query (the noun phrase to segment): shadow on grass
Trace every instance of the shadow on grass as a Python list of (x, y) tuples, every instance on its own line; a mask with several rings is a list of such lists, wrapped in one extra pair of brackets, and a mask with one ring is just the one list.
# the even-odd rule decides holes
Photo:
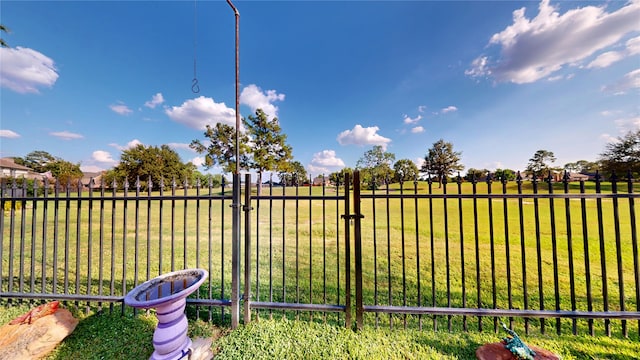
[(488, 334), (450, 333), (442, 331), (426, 331), (422, 332), (414, 332), (413, 334), (415, 343), (421, 346), (428, 347), (435, 349), (441, 354), (460, 359), (475, 359), (475, 353), (478, 348), (486, 343), (500, 341), (494, 334)]
[[(47, 358), (48, 360), (61, 359), (137, 359), (144, 360), (148, 359), (154, 350), (152, 342), (154, 331), (157, 323), (157, 319), (153, 311), (138, 311), (136, 316), (131, 308), (127, 307), (124, 315), (119, 311), (110, 312), (108, 311), (95, 313), (89, 316), (83, 317), (83, 309), (69, 307), (72, 312), (80, 321), (74, 332), (63, 341)], [(189, 335), (192, 339), (198, 337), (210, 337), (217, 339), (225, 332), (213, 324), (205, 321), (189, 317)]]
[(156, 323), (155, 316), (144, 314), (136, 316), (129, 312), (123, 316), (119, 313), (113, 313), (100, 313), (82, 318), (72, 334), (65, 339), (47, 359), (148, 359), (153, 351), (152, 338)]

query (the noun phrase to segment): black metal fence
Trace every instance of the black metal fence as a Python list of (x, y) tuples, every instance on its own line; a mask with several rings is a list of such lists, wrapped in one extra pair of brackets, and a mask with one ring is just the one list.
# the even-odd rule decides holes
[(618, 334), (628, 336), (628, 319), (640, 319), (640, 278), (636, 200), (632, 180), (617, 183), (615, 176), (606, 185), (597, 176), (595, 181), (570, 183), (566, 175), (560, 182), (552, 179), (525, 181), (519, 178), (515, 181), (493, 180), (465, 182), (459, 177), (454, 183), (412, 182), (363, 193), (356, 188), (354, 192), (355, 216), (355, 249), (356, 313), (358, 326), (368, 322), (379, 326), (384, 320), (389, 326), (444, 327), (450, 330), (460, 330), (492, 328), (496, 332), (502, 317), (512, 328), (516, 322), (528, 332), (534, 327), (544, 333), (549, 326), (547, 319), (552, 318), (556, 333)]
[[(241, 303), (245, 322), (256, 317), (284, 316), (351, 325), (354, 311), (356, 326), (425, 327), (466, 331), (472, 329), (497, 329), (501, 319), (528, 332), (554, 329), (557, 333), (629, 335), (629, 320), (640, 320), (640, 273), (636, 201), (639, 196), (632, 180), (576, 182), (547, 180), (462, 182), (438, 184), (431, 181), (391, 184), (367, 192), (359, 186), (277, 186), (271, 181), (259, 189), (246, 174), (242, 203), (242, 244), (236, 244), (243, 255), (241, 279), (232, 279), (232, 197), (229, 185), (214, 188), (211, 183), (182, 187), (160, 183), (160, 192), (141, 191), (140, 183), (79, 186), (77, 191), (64, 190), (74, 187), (44, 183), (38, 190), (6, 181), (2, 189), (0, 223), (0, 297), (8, 299), (54, 299), (81, 302), (88, 307), (118, 306), (124, 312), (123, 296), (144, 281), (169, 271), (197, 267), (209, 270), (210, 277), (190, 301), (201, 317), (224, 323), (239, 319)], [(360, 184), (359, 173), (354, 173), (347, 183)], [(243, 287), (234, 296), (233, 285), (242, 283)], [(16, 193), (33, 194), (21, 197), (9, 196)]]

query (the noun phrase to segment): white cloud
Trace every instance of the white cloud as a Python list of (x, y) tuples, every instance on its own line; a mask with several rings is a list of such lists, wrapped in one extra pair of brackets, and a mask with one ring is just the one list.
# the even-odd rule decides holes
[(614, 122), (619, 131), (622, 136), (630, 131), (640, 130), (640, 116), (636, 116), (636, 117), (616, 119)]
[(417, 126), (411, 129), (411, 133), (421, 133), (425, 131), (424, 127), (421, 126)]
[(457, 111), (458, 109), (457, 107), (453, 106), (449, 106), (447, 107), (442, 109), (441, 112), (444, 114)]
[(205, 165), (205, 158), (203, 157), (195, 157), (189, 161), (191, 162), (191, 163), (198, 167), (201, 167)]
[(607, 67), (613, 63), (618, 61), (625, 57), (622, 52), (614, 51), (609, 51), (599, 55), (599, 56), (587, 65), (587, 68), (602, 68)]
[(339, 167), (341, 168), (345, 166), (345, 164), (343, 160), (336, 156), (336, 152), (333, 150), (324, 150), (314, 154), (311, 162), (313, 165), (327, 167)]
[(498, 169), (503, 169), (504, 167), (502, 162), (498, 161), (492, 161), (494, 162), (486, 163), (484, 164), (484, 168), (485, 168), (491, 171), (494, 171)]
[(612, 64), (626, 57), (638, 54), (640, 53), (640, 36), (628, 40), (625, 44), (625, 49), (618, 51), (608, 51), (599, 55), (599, 56), (586, 66), (588, 68), (602, 68), (607, 67)]
[(418, 107), (418, 111), (421, 113), (423, 113), (426, 109), (427, 107), (423, 105), (421, 105)]
[(557, 75), (559, 76), (555, 76), (549, 77), (548, 76), (547, 81), (552, 82), (561, 80), (565, 77), (561, 75)]
[(235, 110), (227, 107), (224, 103), (216, 103), (212, 98), (201, 96), (194, 99), (190, 99), (186, 101), (180, 106), (174, 106), (165, 110), (165, 113), (173, 120), (194, 129), (202, 130), (206, 129), (206, 125), (214, 126), (217, 122), (235, 126)]
[(469, 76), (474, 78), (481, 77), (487, 77), (491, 75), (492, 71), (489, 66), (489, 60), (487, 56), (482, 56), (477, 58), (472, 61), (470, 69), (465, 70), (465, 74)]
[[(623, 136), (630, 131), (636, 131), (640, 130), (640, 116), (633, 116), (635, 117), (621, 118), (615, 119), (614, 123), (618, 131), (619, 136)], [(619, 137), (606, 133), (600, 135), (601, 139), (608, 143), (616, 143), (620, 141)]]
[(158, 94), (153, 95), (152, 99), (144, 103), (144, 107), (145, 106), (153, 109), (154, 108), (158, 105), (162, 104), (164, 101), (163, 95), (160, 93), (156, 93)]
[(629, 56), (630, 55), (640, 54), (640, 36), (630, 39), (626, 42), (626, 50)]
[[(486, 54), (476, 58), (465, 73), (472, 77), (492, 77), (499, 82), (530, 83), (546, 77), (568, 65), (576, 64), (586, 60), (597, 52), (604, 51), (613, 46), (627, 34), (640, 30), (640, 1), (632, 1), (613, 12), (607, 12), (605, 6), (587, 6), (569, 10), (562, 14), (558, 13), (554, 7), (549, 4), (549, 0), (542, 0), (539, 5), (537, 14), (532, 20), (526, 17), (524, 7), (513, 12), (513, 24), (492, 36), (489, 45), (498, 45), (500, 49), (500, 58), (493, 62)], [(634, 48), (636, 42), (632, 41), (627, 47)], [(604, 65), (607, 60), (603, 58), (597, 63)]]
[(620, 113), (620, 111), (618, 110), (605, 110), (601, 112), (600, 111), (600, 115), (605, 116), (612, 116)]
[(125, 145), (123, 146), (116, 143), (114, 143), (108, 144), (111, 146), (121, 151), (133, 148), (137, 146), (138, 145), (145, 145), (137, 139), (133, 139)]
[(616, 137), (606, 133), (602, 134), (600, 136), (601, 140), (602, 138), (605, 142), (610, 143), (614, 143), (620, 141)]
[(606, 92), (610, 92), (618, 95), (626, 93), (629, 89), (640, 88), (640, 68), (628, 73), (621, 79), (616, 83), (603, 87), (602, 90)]
[(243, 89), (240, 95), (240, 103), (244, 104), (250, 107), (254, 113), (258, 109), (262, 109), (270, 118), (277, 117), (278, 107), (272, 104), (276, 101), (282, 101), (286, 98), (284, 94), (279, 94), (274, 90), (268, 90), (265, 92), (255, 84), (251, 84)]
[(425, 159), (423, 158), (415, 158), (413, 161), (418, 168), (420, 170), (424, 164), (425, 163)]
[(113, 104), (109, 106), (110, 109), (116, 113), (120, 115), (128, 115), (132, 113), (133, 111), (127, 106), (124, 104), (120, 103), (118, 104)]
[(73, 133), (66, 131), (63, 131), (59, 132), (50, 132), (49, 135), (65, 140), (79, 139), (84, 138), (84, 136), (79, 134)]
[(125, 149), (130, 149), (138, 146), (139, 145), (145, 145), (137, 139), (134, 139), (127, 143)]
[(306, 169), (309, 174), (308, 175), (313, 178), (313, 177), (324, 174), (326, 176), (332, 172), (329, 168), (320, 166), (317, 166), (313, 164), (308, 164), (310, 165), (307, 165)]
[[(94, 165), (82, 165), (81, 163), (80, 167), (81, 171), (82, 171), (85, 173), (97, 173), (103, 171), (104, 169), (98, 166)], [(99, 184), (94, 184), (95, 187), (99, 186)]]
[(55, 83), (59, 76), (53, 60), (52, 59), (33, 49), (20, 47), (12, 48), (1, 47), (0, 50), (0, 62), (3, 64), (0, 67), (0, 83), (2, 87), (6, 87), (18, 93), (39, 93), (38, 87), (47, 87), (51, 88)]
[(307, 170), (312, 176), (317, 175), (323, 174), (327, 175), (334, 171), (345, 167), (345, 164), (343, 160), (336, 156), (335, 150), (324, 150), (314, 154), (311, 163), (307, 165)]
[(381, 145), (385, 151), (387, 146), (392, 140), (384, 137), (376, 133), (380, 129), (376, 126), (365, 128), (358, 124), (351, 130), (345, 130), (338, 135), (337, 140), (340, 145), (357, 145), (361, 146), (368, 145)]
[(408, 115), (404, 115), (404, 120), (402, 121), (406, 124), (414, 124), (418, 122), (422, 119), (422, 115), (418, 115), (417, 117), (413, 118), (409, 117)]
[(106, 164), (113, 165), (117, 163), (117, 161), (113, 159), (111, 154), (109, 152), (101, 150), (97, 150), (92, 153), (92, 160), (93, 160), (100, 163), (104, 163)]
[(0, 130), (0, 137), (5, 138), (19, 138), (20, 136), (19, 134), (11, 130), (2, 129), (4, 130)]
[(177, 149), (194, 151), (195, 150), (191, 149), (188, 143), (170, 143), (166, 144), (171, 148), (173, 149)]

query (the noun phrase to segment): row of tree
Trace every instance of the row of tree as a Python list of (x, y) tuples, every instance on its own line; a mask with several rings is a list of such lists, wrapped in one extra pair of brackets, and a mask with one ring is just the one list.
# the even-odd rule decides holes
[[(395, 162), (395, 154), (384, 151), (383, 146), (375, 146), (361, 157), (356, 164), (356, 169), (361, 171), (361, 180), (370, 188), (375, 188), (388, 181), (400, 182), (405, 181), (411, 181), (427, 177), (442, 184), (443, 180), (460, 174), (464, 167), (461, 163), (461, 152), (454, 150), (452, 143), (439, 139), (427, 151), (420, 169), (410, 159), (402, 159)], [(628, 174), (637, 179), (640, 175), (640, 130), (631, 131), (607, 145), (596, 162), (584, 160), (568, 163), (561, 167), (554, 166), (556, 158), (552, 151), (544, 150), (539, 150), (530, 158), (526, 170), (520, 175), (532, 178), (543, 178), (555, 173), (567, 172), (593, 175), (598, 171), (604, 174), (616, 174), (625, 178)], [(491, 174), (493, 178), (511, 181), (516, 179), (518, 173), (511, 169), (498, 169), (492, 172), (487, 169), (480, 169), (470, 168), (464, 177), (467, 181), (484, 179)], [(330, 180), (336, 182), (343, 181), (345, 172), (353, 171), (348, 168), (337, 172), (330, 174)]]
[[(118, 164), (103, 174), (103, 181), (109, 184), (115, 183), (121, 185), (126, 181), (130, 187), (135, 186), (139, 178), (141, 188), (157, 190), (162, 186), (184, 186), (186, 181), (189, 185), (218, 186), (224, 181), (222, 175), (208, 176), (198, 172), (196, 166), (189, 162), (184, 164), (178, 154), (167, 145), (155, 146), (140, 145), (123, 151)], [(258, 175), (258, 184), (263, 184), (262, 175), (266, 172), (276, 173), (280, 184), (287, 186), (303, 185), (310, 181), (305, 167), (298, 161), (293, 160), (291, 147), (286, 142), (286, 135), (282, 134), (277, 118), (270, 118), (259, 108), (254, 114), (243, 120), (245, 130), (239, 132), (240, 170), (255, 170)], [(401, 182), (429, 178), (441, 184), (444, 180), (458, 175), (464, 168), (461, 162), (461, 152), (455, 151), (452, 143), (439, 139), (428, 149), (420, 169), (412, 160), (406, 159), (395, 160), (395, 154), (388, 152), (381, 146), (375, 146), (363, 154), (356, 164), (356, 169), (361, 172), (361, 180), (368, 188), (375, 188), (387, 182)], [(629, 171), (636, 179), (640, 174), (640, 130), (630, 132), (607, 145), (596, 162), (581, 160), (556, 167), (552, 164), (556, 161), (554, 153), (547, 150), (539, 150), (530, 158), (526, 170), (520, 175), (541, 178), (551, 173), (565, 171), (573, 173), (593, 174), (597, 171), (606, 174), (616, 173), (624, 177)], [(235, 127), (219, 123), (212, 127), (208, 125), (203, 136), (209, 141), (193, 140), (190, 146), (199, 153), (205, 155), (205, 167), (210, 168), (218, 164), (227, 174), (236, 170), (235, 155)], [(73, 164), (43, 151), (33, 151), (23, 158), (14, 158), (15, 162), (28, 167), (39, 173), (49, 172), (62, 183), (78, 181), (82, 176), (79, 164)], [(487, 178), (490, 170), (469, 168), (463, 178), (467, 180)], [(498, 169), (490, 173), (496, 179), (515, 180), (517, 172), (511, 169)], [(353, 172), (352, 168), (345, 168), (327, 175), (332, 183), (344, 183), (344, 174)]]

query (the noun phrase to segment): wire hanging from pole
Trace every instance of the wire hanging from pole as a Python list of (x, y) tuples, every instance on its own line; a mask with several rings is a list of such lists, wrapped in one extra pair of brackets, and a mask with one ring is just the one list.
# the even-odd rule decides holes
[(194, 72), (191, 89), (193, 93), (199, 93), (200, 91), (197, 76), (197, 0), (194, 0), (194, 29), (193, 62), (193, 72)]

